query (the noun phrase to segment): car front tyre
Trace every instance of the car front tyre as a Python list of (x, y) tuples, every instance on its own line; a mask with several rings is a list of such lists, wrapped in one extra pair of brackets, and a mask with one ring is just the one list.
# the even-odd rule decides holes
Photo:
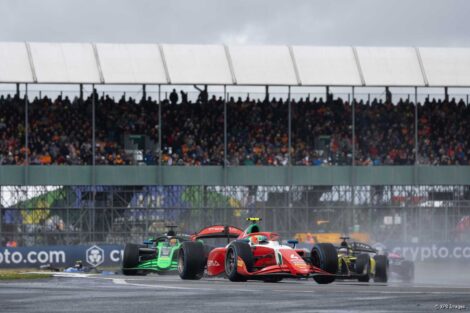
[(181, 247), (178, 254), (178, 272), (181, 279), (188, 280), (198, 280), (202, 278), (204, 273), (205, 265), (205, 252), (204, 247), (202, 243), (198, 242), (187, 241), (182, 243)]
[(248, 243), (240, 241), (235, 241), (229, 245), (226, 252), (225, 261), (225, 272), (230, 281), (239, 282), (248, 280), (244, 276), (240, 275), (237, 270), (238, 264), (238, 256), (243, 260), (249, 273), (252, 269), (254, 264), (253, 254), (250, 247)]
[(310, 257), (312, 265), (332, 274), (331, 276), (327, 275), (318, 275), (312, 277), (318, 284), (328, 284), (333, 282), (338, 271), (338, 256), (336, 248), (332, 244), (328, 243), (321, 243), (315, 245), (312, 249)]

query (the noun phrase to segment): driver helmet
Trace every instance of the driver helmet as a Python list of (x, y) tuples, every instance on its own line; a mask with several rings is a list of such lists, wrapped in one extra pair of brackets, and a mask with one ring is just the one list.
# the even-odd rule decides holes
[(75, 263), (74, 268), (78, 269), (82, 269), (83, 267), (82, 261), (81, 260), (77, 260)]
[(252, 245), (256, 244), (267, 243), (268, 241), (267, 237), (262, 235), (253, 235), (255, 236), (250, 236), (250, 241)]
[(342, 247), (338, 249), (338, 253), (341, 255), (347, 255), (348, 251), (348, 249), (344, 247)]
[(175, 238), (171, 238), (169, 241), (169, 245), (171, 246), (175, 246), (177, 243), (177, 239)]

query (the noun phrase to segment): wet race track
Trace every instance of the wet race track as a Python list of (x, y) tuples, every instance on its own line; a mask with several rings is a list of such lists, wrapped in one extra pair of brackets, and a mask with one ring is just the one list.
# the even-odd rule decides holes
[[(415, 312), (446, 311), (462, 312), (470, 310), (470, 284), (460, 283), (447, 284), (441, 283), (410, 283), (390, 282), (386, 284), (370, 283), (361, 283), (349, 281), (338, 282), (328, 285), (318, 285), (312, 280), (285, 280), (279, 283), (267, 283), (255, 281), (243, 283), (234, 283), (222, 278), (205, 278), (199, 281), (184, 281), (175, 275), (154, 275), (130, 277), (121, 275), (77, 274), (61, 274), (52, 278), (37, 280), (0, 282), (0, 305), (2, 313), (19, 312), (197, 312)], [(446, 309), (451, 304), (454, 309)]]

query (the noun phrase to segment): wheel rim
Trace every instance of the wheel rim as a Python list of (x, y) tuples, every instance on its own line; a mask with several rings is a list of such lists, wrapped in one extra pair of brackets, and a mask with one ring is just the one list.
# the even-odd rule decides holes
[(178, 262), (178, 269), (179, 273), (182, 273), (184, 268), (184, 255), (181, 250), (179, 255)]
[(235, 257), (234, 253), (232, 249), (229, 249), (227, 253), (226, 263), (226, 267), (227, 273), (231, 273), (234, 270), (235, 266)]

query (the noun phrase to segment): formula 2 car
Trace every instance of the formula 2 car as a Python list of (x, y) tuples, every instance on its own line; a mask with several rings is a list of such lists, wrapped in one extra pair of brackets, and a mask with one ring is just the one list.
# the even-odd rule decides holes
[(376, 249), (367, 244), (359, 242), (348, 242), (349, 237), (341, 237), (342, 241), (338, 249), (338, 278), (343, 279), (356, 279), (361, 282), (368, 282), (372, 278), (376, 282), (388, 282), (389, 261), (386, 255), (379, 255)]
[(163, 273), (166, 272), (176, 272), (177, 268), (177, 262), (178, 252), (181, 246), (181, 243), (191, 239), (187, 236), (177, 236), (175, 230), (176, 226), (167, 226), (169, 229), (166, 234), (155, 238), (150, 238), (144, 241), (143, 245), (133, 244), (126, 244), (124, 251), (122, 266), (122, 271), (124, 275), (130, 275), (145, 274), (149, 272)]
[(397, 280), (405, 282), (410, 282), (414, 281), (415, 271), (415, 265), (413, 261), (405, 259), (403, 256), (395, 252), (391, 252), (383, 243), (375, 243), (373, 246), (379, 254), (383, 254), (386, 255), (389, 261), (390, 269), (389, 267), (390, 279)]
[(393, 279), (397, 279), (406, 282), (412, 282), (414, 279), (414, 262), (406, 259), (402, 256), (396, 253), (391, 252), (386, 254), (388, 258), (390, 265), (390, 273)]
[(195, 241), (183, 242), (178, 259), (178, 271), (181, 279), (200, 279), (205, 272), (210, 276), (225, 276), (231, 281), (262, 280), (266, 282), (278, 282), (285, 278), (305, 278), (312, 277), (318, 284), (325, 284), (333, 282), (338, 269), (338, 261), (336, 248), (332, 244), (324, 243), (315, 245), (310, 252), (300, 249), (295, 249), (296, 241), (288, 241), (294, 246), (282, 245), (278, 234), (271, 232), (262, 232), (258, 224), (260, 218), (248, 218), (251, 224), (232, 241), (223, 247), (211, 248), (200, 241), (201, 235), (195, 235)]

